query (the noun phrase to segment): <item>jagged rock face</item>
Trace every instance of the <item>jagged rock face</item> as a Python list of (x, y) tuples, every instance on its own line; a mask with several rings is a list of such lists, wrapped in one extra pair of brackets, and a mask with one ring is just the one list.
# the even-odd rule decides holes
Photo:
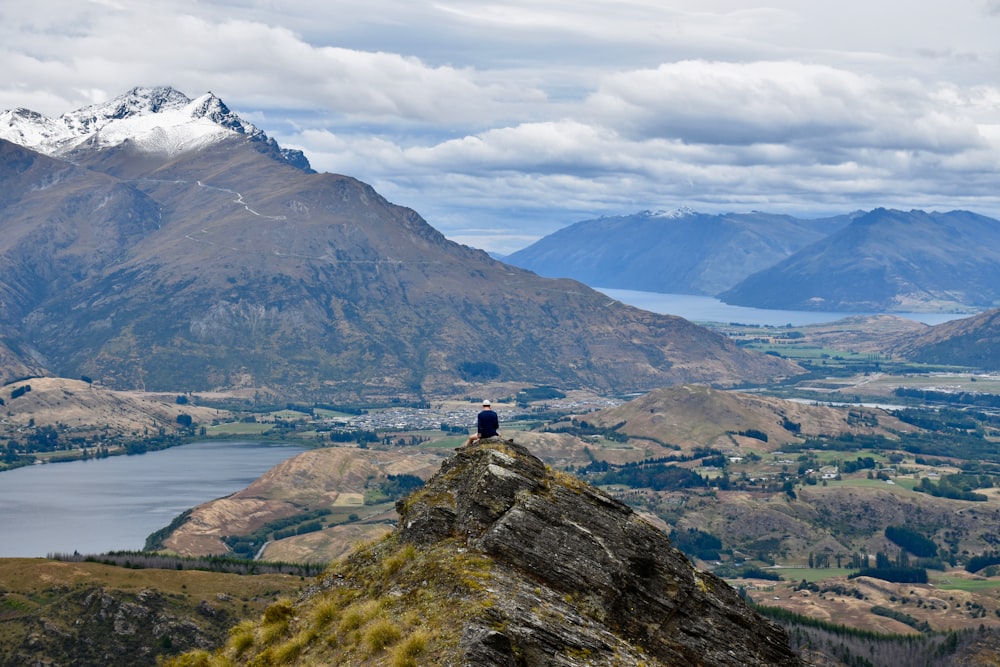
[(498, 564), (493, 573), (504, 595), (478, 619), (470, 619), (463, 636), (464, 665), (733, 665), (800, 665), (781, 629), (755, 614), (731, 587), (713, 575), (697, 571), (661, 531), (644, 522), (626, 506), (574, 478), (554, 473), (524, 448), (510, 441), (488, 440), (458, 452), (420, 492), (399, 503), (399, 539), (424, 546), (459, 536), (469, 547), (487, 554)]

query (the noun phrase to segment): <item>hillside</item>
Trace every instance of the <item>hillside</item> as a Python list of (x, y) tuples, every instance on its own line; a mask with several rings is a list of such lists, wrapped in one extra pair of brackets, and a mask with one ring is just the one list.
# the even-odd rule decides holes
[[(404, 474), (427, 478), (437, 468), (439, 457), (417, 451), (371, 451), (354, 448), (326, 448), (304, 452), (277, 465), (246, 488), (232, 495), (199, 505), (187, 513), (158, 539), (159, 546), (170, 552), (188, 556), (226, 555), (233, 553), (222, 538), (252, 536), (255, 532), (266, 531), (252, 546), (250, 554), (274, 561), (305, 562), (324, 562), (336, 559), (358, 542), (383, 536), (395, 519), (390, 497), (379, 498), (379, 492), (388, 475)], [(275, 525), (285, 519), (292, 519), (285, 528), (291, 527), (293, 535), (274, 539)], [(324, 527), (295, 535), (294, 529), (308, 522), (308, 516), (318, 520)], [(378, 498), (377, 502), (366, 503), (366, 498)]]
[[(517, 444), (492, 439), (465, 450), (449, 460), (424, 488), (397, 504), (402, 518), (395, 533), (333, 565), (301, 601), (272, 605), (257, 624), (238, 625), (219, 658), (230, 664), (276, 664), (515, 665), (546, 667), (594, 665), (733, 665), (799, 665), (781, 630), (754, 614), (731, 588), (714, 576), (696, 571), (659, 531), (640, 520), (625, 506), (575, 479), (552, 472)], [(210, 658), (192, 654), (180, 665)]]
[(227, 411), (187, 404), (177, 404), (177, 394), (156, 395), (107, 389), (84, 381), (61, 378), (38, 377), (16, 382), (0, 387), (0, 401), (3, 406), (4, 418), (0, 424), (0, 438), (5, 442), (12, 438), (20, 438), (30, 425), (60, 424), (60, 437), (67, 442), (77, 438), (90, 442), (101, 441), (108, 445), (117, 444), (124, 440), (139, 440), (156, 435), (159, 431), (173, 432), (179, 429), (178, 415), (189, 415), (196, 423), (208, 423), (215, 419), (224, 419), (230, 416)]
[(991, 371), (1000, 370), (1000, 310), (995, 309), (971, 317), (954, 320), (927, 328), (919, 333), (899, 337), (889, 346), (892, 352), (912, 361), (934, 364), (964, 366)]
[(1000, 299), (1000, 221), (966, 211), (934, 212), (876, 209), (852, 220), (848, 225), (773, 266), (756, 273), (734, 287), (720, 294), (719, 298), (729, 304), (777, 309), (861, 312), (964, 311), (996, 307)]
[[(291, 397), (314, 400), (415, 397), (430, 393), (459, 393), (473, 382), (500, 380), (627, 391), (689, 381), (728, 385), (759, 382), (799, 372), (794, 363), (741, 350), (725, 338), (677, 318), (628, 308), (572, 280), (552, 281), (496, 261), (483, 252), (448, 241), (414, 211), (390, 203), (365, 184), (345, 176), (313, 173), (231, 116), (213, 112), (222, 103), (207, 98), (201, 106), (171, 94), (161, 105), (132, 101), (137, 94), (162, 95), (156, 91), (132, 91), (120, 108), (92, 110), (82, 117), (101, 119), (100, 133), (88, 125), (71, 143), (31, 145), (52, 151), (52, 157), (0, 140), (0, 295), (0, 335), (23, 366), (42, 365), (52, 375), (76, 378), (86, 374), (110, 388), (161, 391), (267, 388)], [(151, 130), (156, 114), (169, 112), (172, 125)], [(176, 120), (180, 108), (201, 133), (191, 141), (191, 125)], [(219, 116), (225, 123), (204, 129)]]
[(244, 619), (254, 618), (279, 597), (296, 594), (302, 583), (299, 577), (287, 575), (260, 575), (250, 576), (186, 570), (130, 569), (89, 562), (68, 563), (38, 559), (0, 559), (0, 667), (22, 667), (26, 665), (103, 665), (109, 667), (131, 667), (156, 664), (157, 656), (168, 656), (224, 641), (230, 627)]
[(16, 352), (7, 345), (8, 341), (0, 340), (0, 385), (9, 383), (21, 378), (36, 377), (46, 374), (44, 367), (32, 360), (26, 355), (20, 352)]
[(789, 216), (761, 213), (710, 215), (682, 209), (668, 212), (646, 212), (582, 221), (559, 230), (506, 257), (505, 261), (548, 277), (569, 277), (594, 287), (627, 289), (666, 293), (713, 295), (728, 289), (755, 272), (769, 267), (847, 224), (851, 216), (819, 220), (801, 220)]
[[(784, 444), (801, 442), (806, 436), (852, 434), (878, 434), (892, 437), (893, 432), (915, 430), (883, 411), (861, 408), (845, 409), (790, 401), (761, 395), (717, 390), (703, 386), (681, 386), (655, 390), (622, 405), (586, 415), (585, 421), (603, 428), (611, 428), (639, 441), (646, 440), (678, 446), (687, 451), (696, 447), (713, 447), (726, 449), (743, 445), (766, 451), (779, 450)], [(738, 435), (742, 432), (755, 432), (754, 436)]]

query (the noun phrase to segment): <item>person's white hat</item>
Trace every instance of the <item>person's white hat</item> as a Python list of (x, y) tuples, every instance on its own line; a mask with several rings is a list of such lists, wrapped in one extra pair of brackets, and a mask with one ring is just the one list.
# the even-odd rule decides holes
[(482, 403), (482, 404), (484, 407), (488, 407), (492, 405), (491, 404), (490, 400), (486, 399), (484, 399)]

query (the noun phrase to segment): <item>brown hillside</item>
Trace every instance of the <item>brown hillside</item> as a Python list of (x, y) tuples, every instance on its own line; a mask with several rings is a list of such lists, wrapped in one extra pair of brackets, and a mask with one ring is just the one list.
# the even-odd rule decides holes
[[(229, 417), (229, 412), (188, 404), (182, 405), (176, 404), (176, 394), (163, 395), (111, 390), (82, 381), (63, 378), (41, 377), (15, 382), (0, 388), (5, 418), (0, 425), (0, 438), (5, 433), (23, 432), (32, 422), (37, 425), (62, 423), (65, 435), (93, 438), (99, 434), (103, 437), (119, 436), (140, 438), (157, 434), (161, 428), (169, 432), (178, 429), (177, 417), (181, 414), (190, 415), (195, 423), (208, 423), (214, 419)], [(29, 385), (31, 390), (13, 399), (12, 392)]]
[[(619, 431), (635, 438), (643, 438), (688, 448), (696, 446), (724, 447), (748, 443), (756, 448), (779, 449), (783, 443), (802, 441), (800, 436), (833, 435), (844, 433), (877, 433), (892, 435), (887, 429), (904, 430), (912, 428), (880, 410), (861, 408), (844, 409), (801, 403), (749, 393), (722, 391), (699, 385), (689, 385), (655, 390), (622, 405), (585, 416), (586, 421), (606, 428), (621, 424)], [(733, 435), (750, 429), (767, 434), (768, 441)], [(785, 426), (786, 422), (799, 425), (799, 430), (794, 432)]]
[(295, 595), (302, 584), (298, 576), (269, 574), (252, 576), (203, 571), (124, 568), (89, 562), (62, 562), (40, 559), (0, 559), (0, 666), (19, 667), (30, 665), (100, 665), (104, 667), (132, 667), (157, 664), (159, 658), (224, 641), (230, 627), (242, 620), (256, 617), (279, 596)]
[(919, 333), (899, 338), (892, 348), (892, 352), (910, 360), (927, 363), (968, 366), (985, 370), (1000, 370), (1000, 309), (995, 309), (974, 316), (950, 321), (927, 328)]
[(17, 353), (10, 348), (5, 341), (0, 340), (0, 386), (21, 378), (42, 376), (46, 374), (45, 370), (42, 366), (23, 355)]
[(387, 528), (377, 515), (380, 509), (364, 506), (364, 495), (373, 483), (389, 474), (411, 474), (426, 477), (437, 468), (436, 455), (411, 451), (373, 451), (350, 448), (325, 448), (304, 452), (275, 466), (246, 488), (230, 496), (205, 503), (194, 508), (187, 519), (163, 541), (164, 548), (182, 555), (196, 556), (228, 553), (228, 549), (221, 537), (247, 535), (270, 522), (317, 509), (334, 508), (374, 523), (329, 526), (322, 531), (286, 538), (268, 545), (264, 555), (269, 559), (312, 562), (334, 559), (355, 541), (376, 537), (386, 532)]
[(879, 315), (854, 316), (841, 319), (836, 321), (805, 326), (800, 329), (804, 337), (797, 342), (821, 347), (827, 347), (838, 350), (862, 353), (886, 353), (889, 341), (905, 336), (911, 336), (925, 332), (929, 329), (928, 325), (912, 320), (892, 315), (881, 314)]

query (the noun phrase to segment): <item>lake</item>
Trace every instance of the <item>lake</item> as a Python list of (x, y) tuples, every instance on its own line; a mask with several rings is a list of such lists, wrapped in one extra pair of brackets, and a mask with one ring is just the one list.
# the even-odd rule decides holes
[[(809, 311), (772, 310), (729, 305), (713, 297), (604, 288), (594, 288), (620, 302), (656, 313), (676, 315), (693, 322), (735, 323), (762, 326), (783, 326), (787, 325), (800, 326), (830, 322), (857, 315), (872, 315), (876, 313), (827, 312)], [(932, 325), (964, 317), (970, 317), (972, 313), (889, 313), (892, 315)]]
[(100, 553), (116, 550), (141, 550), (149, 534), (166, 526), (180, 513), (198, 504), (225, 496), (244, 488), (273, 466), (303, 451), (299, 445), (223, 441), (219, 442), (199, 442), (144, 454), (31, 466), (0, 472), (0, 557), (43, 557), (50, 553)]

